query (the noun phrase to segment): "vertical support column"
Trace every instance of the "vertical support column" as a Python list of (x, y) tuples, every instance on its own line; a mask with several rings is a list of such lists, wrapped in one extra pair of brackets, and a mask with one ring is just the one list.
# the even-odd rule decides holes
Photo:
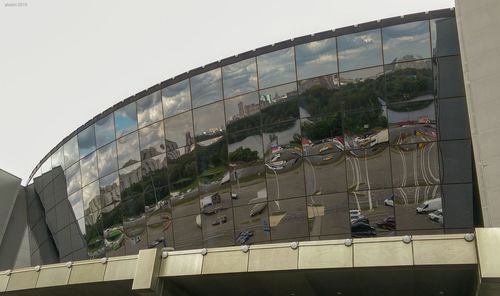
[(155, 295), (160, 291), (161, 285), (157, 282), (159, 281), (158, 276), (159, 271), (161, 262), (161, 250), (155, 248), (153, 249), (148, 249), (140, 250), (138, 256), (135, 273), (132, 286), (132, 290), (137, 293), (141, 295)]

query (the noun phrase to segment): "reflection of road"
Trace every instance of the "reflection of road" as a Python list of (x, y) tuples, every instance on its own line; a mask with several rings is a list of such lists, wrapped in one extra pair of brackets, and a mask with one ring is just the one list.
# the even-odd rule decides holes
[(391, 151), (393, 154), (393, 179), (397, 185), (401, 187), (412, 186), (418, 186), (429, 185), (439, 183), (438, 172), (437, 146), (435, 142), (430, 143), (423, 143), (393, 148)]

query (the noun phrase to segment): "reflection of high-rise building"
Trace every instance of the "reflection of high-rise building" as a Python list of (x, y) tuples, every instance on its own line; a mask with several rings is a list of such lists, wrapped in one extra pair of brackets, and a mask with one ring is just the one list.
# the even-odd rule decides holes
[(181, 156), (178, 150), (178, 146), (176, 142), (168, 140), (166, 140), (166, 144), (167, 156), (168, 159), (176, 159)]

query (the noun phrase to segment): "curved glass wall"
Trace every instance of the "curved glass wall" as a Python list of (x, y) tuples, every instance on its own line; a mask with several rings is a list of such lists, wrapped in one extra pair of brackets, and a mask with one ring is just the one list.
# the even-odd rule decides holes
[(30, 224), (36, 227), (36, 222), (44, 218), (51, 233), (36, 243), (40, 249), (46, 240), (54, 241), (60, 261), (137, 253), (142, 248), (171, 247), (175, 250), (284, 241), (396, 235), (464, 230), (472, 227), (472, 176), (471, 147), (454, 18), (427, 19), (423, 16), (421, 20), (316, 40), (265, 53), (206, 71), (163, 88), (117, 109), (88, 126), (58, 149), (41, 167), (40, 175), (34, 179), (34, 190), (41, 203), (30, 202), (30, 210), (42, 207), (43, 217), (30, 215)]

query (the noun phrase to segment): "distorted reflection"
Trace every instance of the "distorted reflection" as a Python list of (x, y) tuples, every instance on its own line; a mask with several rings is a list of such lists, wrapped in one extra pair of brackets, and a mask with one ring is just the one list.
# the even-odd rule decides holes
[(260, 89), (277, 85), (290, 82), (296, 80), (294, 53), (293, 47), (284, 49), (261, 55), (257, 57), (259, 84)]
[(115, 131), (113, 114), (109, 114), (109, 115), (101, 119), (95, 123), (95, 131), (97, 149), (115, 140)]
[(303, 238), (309, 236), (308, 229), (308, 216), (305, 205), (306, 203), (305, 197), (300, 197), (298, 198), (283, 200), (277, 200), (268, 203), (269, 211), (269, 223), (268, 227), (271, 231), (272, 240), (279, 240), (295, 238)]
[(392, 187), (391, 178), (391, 168), (389, 150), (389, 146), (385, 144), (383, 145), (378, 145), (371, 148), (348, 151), (346, 155), (346, 163), (347, 185), (349, 190), (357, 191)]
[(195, 137), (197, 144), (202, 145), (207, 145), (211, 142), (206, 140), (213, 139), (217, 140), (224, 134), (225, 130), (224, 102), (219, 102), (204, 107), (202, 108), (194, 109), (193, 113), (194, 123), (194, 127)]
[(260, 105), (262, 120), (262, 124), (265, 125), (292, 119), (299, 118), (299, 110), (297, 94), (297, 86), (296, 82), (285, 85), (283, 85), (259, 91), (260, 97)]
[(349, 211), (349, 207), (347, 193), (338, 193), (334, 194), (313, 196), (307, 196), (307, 209), (309, 232), (312, 240), (320, 239), (326, 235), (337, 235), (339, 239), (350, 236)]
[(79, 160), (79, 153), (77, 136), (74, 136), (74, 137), (64, 144), (64, 160), (65, 168), (69, 167)]
[(297, 79), (299, 80), (330, 74), (337, 72), (337, 61), (336, 38), (331, 38), (323, 40), (312, 42), (296, 46), (295, 49), (297, 69)]
[(63, 168), (64, 166), (64, 159), (63, 146), (61, 146), (57, 151), (52, 154), (51, 158), (52, 168), (56, 168), (58, 167)]
[(459, 54), (460, 52), (456, 20), (455, 18), (441, 18), (439, 19), (434, 19), (430, 20), (431, 35), (432, 41), (432, 54), (434, 57), (439, 56), (445, 56)]
[(114, 112), (114, 116), (116, 133), (116, 137), (119, 138), (127, 134), (136, 130), (137, 128), (136, 104), (137, 102), (133, 102), (121, 108)]
[(459, 55), (458, 56), (444, 57), (433, 60), (434, 64), (433, 65), (435, 81), (434, 84), (434, 90), (435, 96), (439, 98), (454, 97), (458, 97), (465, 96), (464, 81), (462, 71), (462, 67)]
[(368, 67), (374, 66), (382, 64), (382, 46), (381, 42), (380, 29), (376, 29), (374, 30), (361, 32), (337, 37), (339, 66), (339, 71), (345, 71)]
[(263, 199), (263, 202), (235, 207), (233, 209), (234, 214), (235, 242), (236, 245), (247, 245), (266, 242), (270, 240), (270, 233), (268, 209), (266, 199)]
[[(462, 97), (460, 98), (442, 99), (438, 100), (436, 109), (438, 114), (437, 113), (438, 129), (439, 129), (438, 134), (440, 140), (445, 140), (466, 139), (471, 137), (470, 133), (470, 129), (466, 99)], [(54, 154), (53, 159), (54, 161)]]
[(102, 208), (102, 201), (100, 195), (99, 182), (97, 181), (90, 184), (82, 189), (82, 196), (85, 216), (88, 216), (92, 214), (97, 213), (97, 214), (93, 216), (99, 216), (101, 212)]
[(67, 187), (67, 191), (68, 195), (76, 191), (81, 188), (81, 178), (80, 167), (79, 163), (75, 163), (75, 164), (68, 168), (65, 172)]
[(227, 98), (257, 90), (257, 81), (256, 58), (251, 58), (229, 65), (222, 67), (223, 79), (224, 97)]
[(387, 106), (389, 125), (390, 141), (392, 145), (407, 144), (411, 143), (436, 141), (438, 136), (437, 133), (437, 124), (435, 112), (435, 100), (420, 100), (410, 102), (391, 104)]
[(228, 132), (234, 132), (243, 130), (255, 127), (260, 125), (260, 110), (258, 92), (252, 93), (236, 97), (231, 99), (225, 100), (225, 111), (227, 128)]
[(340, 112), (329, 116), (325, 115), (320, 117), (305, 118), (301, 120), (302, 142), (304, 153), (304, 155), (323, 155), (344, 150), (344, 144), (342, 124), (342, 116)]
[(351, 225), (351, 233), (352, 237), (365, 237), (380, 236), (395, 235), (396, 225), (394, 210), (394, 208), (386, 205), (386, 201), (393, 199), (392, 189), (388, 189), (386, 190), (377, 190), (359, 191), (353, 190), (349, 192), (349, 217)]
[(158, 122), (147, 127), (139, 130), (140, 149), (141, 159), (144, 160), (153, 157), (162, 153), (165, 153), (166, 149), (165, 144), (164, 129), (163, 122)]
[(146, 227), (146, 216), (144, 210), (144, 198), (142, 194), (132, 196), (122, 197), (121, 210), (123, 222), (123, 232), (125, 236), (124, 242), (126, 254), (137, 254), (140, 249), (145, 249), (148, 245)]
[(171, 200), (174, 218), (195, 214), (199, 213), (198, 190), (197, 167), (195, 150), (191, 150), (190, 146), (167, 152), (168, 172)]
[(266, 171), (267, 189), (269, 199), (280, 199), (305, 195), (305, 190), (302, 151), (302, 139), (300, 131), (300, 120), (294, 120), (270, 126), (265, 126), (262, 133)]
[(391, 155), (393, 178), (393, 183), (394, 187), (422, 186), (426, 185), (439, 184), (440, 180), (439, 167), (438, 146), (436, 142), (432, 142), (430, 143), (422, 143), (393, 146), (391, 150)]
[(397, 228), (398, 231), (405, 234), (418, 234), (429, 233), (428, 230), (435, 229), (437, 230), (442, 229), (444, 224), (441, 189), (439, 185), (430, 185), (430, 186), (394, 188), (394, 195), (385, 202), (386, 207), (394, 207), (397, 219), (398, 219)]
[(142, 169), (140, 163), (135, 163), (119, 171), (120, 186), (121, 192), (120, 194), (122, 199), (128, 198), (132, 196), (135, 196), (142, 193), (143, 190), (142, 185)]
[(375, 109), (363, 109), (353, 112), (346, 112), (344, 119), (344, 143), (346, 150), (357, 149), (370, 149), (370, 151), (375, 151), (377, 147), (382, 144), (386, 144), (389, 140), (389, 136), (387, 123), (386, 108), (382, 106), (379, 106)]
[(158, 91), (138, 100), (137, 103), (137, 117), (139, 128), (143, 127), (160, 120), (163, 118), (162, 103), (161, 93), (162, 92)]
[(222, 99), (223, 96), (222, 91), (221, 74), (221, 70), (222, 69), (218, 68), (195, 76), (190, 79), (191, 83), (192, 101), (193, 108), (205, 105)]
[(108, 256), (119, 256), (125, 254), (124, 245), (124, 235), (121, 212), (119, 206), (121, 201), (118, 175), (116, 172), (100, 179), (100, 193), (103, 204), (102, 215), (102, 222), (104, 242), (107, 257)]
[(91, 125), (83, 131), (78, 134), (78, 141), (79, 153), (80, 157), (83, 157), (96, 150), (95, 134), (94, 125)]
[(102, 215), (95, 215), (91, 214), (93, 215), (85, 216), (85, 240), (87, 245), (88, 255), (90, 259), (99, 258), (105, 256), (105, 250), (103, 234), (102, 229)]
[(340, 75), (340, 87), (335, 96), (341, 99), (345, 110), (366, 109), (379, 109), (385, 104), (384, 100), (385, 92), (385, 80), (383, 67), (374, 67), (372, 68), (365, 69), (342, 73)]
[[(333, 152), (335, 148), (330, 148), (327, 143), (319, 149), (322, 150), (321, 154), (304, 157), (304, 165), (306, 194), (309, 195), (319, 195), (347, 191), (346, 185), (345, 174), (346, 170), (345, 165), (345, 157), (343, 152)], [(323, 149), (328, 148), (328, 151)], [(331, 146), (335, 146), (332, 143)]]
[(162, 89), (162, 96), (164, 117), (169, 117), (183, 112), (191, 109), (191, 98), (189, 80), (185, 80), (175, 84)]
[(94, 152), (89, 155), (85, 157), (80, 160), (81, 173), (82, 177), (82, 187), (87, 185), (94, 181), (98, 178), (97, 157), (96, 152)]
[(123, 168), (127, 166), (140, 161), (139, 141), (137, 132), (128, 135), (117, 140), (117, 153), (119, 168)]
[(70, 203), (72, 210), (72, 214), (74, 215), (71, 220), (75, 221), (83, 217), (84, 216), (84, 212), (82, 195), (82, 191), (78, 189), (78, 191), (68, 196), (68, 199)]
[(399, 101), (418, 101), (428, 99), (433, 99), (433, 82), (432, 65), (430, 60), (424, 60), (420, 61), (417, 61), (393, 64), (385, 66), (386, 90), (386, 96), (385, 100), (387, 103), (391, 103)]
[(99, 176), (101, 177), (107, 175), (112, 172), (116, 171), (118, 168), (117, 156), (116, 147), (116, 143), (114, 142), (108, 145), (101, 148), (97, 151), (97, 156)]
[(425, 21), (414, 22), (398, 25), (382, 28), (383, 45), (384, 53), (384, 60), (385, 64), (418, 59), (426, 58), (430, 57), (430, 46), (429, 23), (427, 20)]
[(192, 111), (189, 111), (170, 118), (165, 119), (165, 129), (166, 147), (167, 151), (175, 151), (178, 147), (193, 146), (194, 144), (194, 137), (193, 124)]
[(201, 227), (201, 215), (192, 215), (186, 217), (175, 219), (173, 222), (173, 226), (175, 241), (175, 250), (194, 249), (203, 247), (203, 243)]

